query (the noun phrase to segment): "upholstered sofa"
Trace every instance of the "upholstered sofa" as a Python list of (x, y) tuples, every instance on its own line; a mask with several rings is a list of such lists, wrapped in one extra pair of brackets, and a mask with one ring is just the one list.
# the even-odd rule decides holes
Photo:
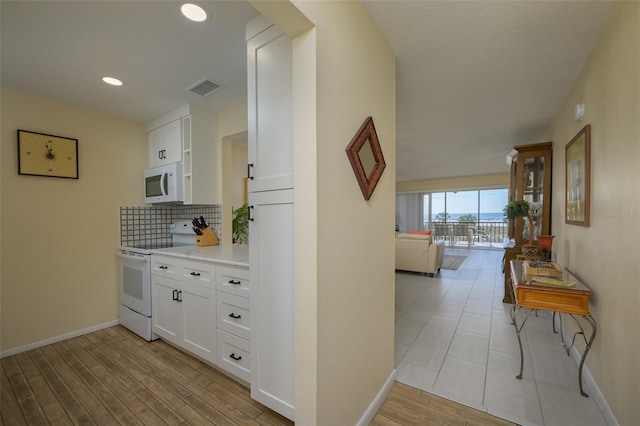
[(395, 269), (398, 270), (427, 273), (432, 276), (439, 271), (443, 262), (445, 244), (443, 240), (432, 244), (431, 235), (402, 233), (396, 233)]

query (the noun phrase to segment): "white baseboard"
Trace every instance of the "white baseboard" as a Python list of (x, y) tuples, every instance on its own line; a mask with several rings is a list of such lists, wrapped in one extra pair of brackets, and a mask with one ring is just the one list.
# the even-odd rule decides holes
[(10, 349), (0, 352), (0, 359), (9, 356), (55, 343), (92, 332), (119, 324), (119, 320), (114, 320), (109, 322), (78, 330), (61, 335), (39, 341), (22, 346)]
[[(591, 373), (585, 364), (583, 367), (583, 387), (588, 388), (589, 397), (594, 399), (594, 400), (600, 409), (606, 421), (608, 426), (619, 426), (619, 424)], [(572, 344), (570, 335), (564, 325), (560, 323), (559, 315), (556, 315), (555, 320), (555, 324), (558, 329), (562, 326), (562, 332), (565, 339), (564, 343), (567, 347)], [(574, 345), (569, 352), (571, 359), (575, 362), (577, 367), (579, 367), (582, 358), (580, 353)]]
[(394, 383), (397, 376), (397, 371), (395, 368), (391, 373), (378, 393), (357, 423), (357, 426), (364, 426), (369, 425), (384, 402)]

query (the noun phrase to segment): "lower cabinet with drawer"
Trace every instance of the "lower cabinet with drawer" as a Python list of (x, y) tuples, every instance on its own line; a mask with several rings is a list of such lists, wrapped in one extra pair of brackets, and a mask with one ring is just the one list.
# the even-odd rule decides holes
[(248, 269), (228, 267), (209, 262), (203, 262), (179, 259), (175, 257), (153, 254), (152, 259), (152, 315), (153, 331), (162, 338), (230, 373), (241, 380), (250, 382), (250, 350), (249, 273)]
[(220, 266), (216, 268), (217, 310), (217, 337), (218, 363), (219, 367), (243, 380), (250, 382), (250, 323), (249, 294), (250, 286), (248, 269), (233, 268)]
[(152, 274), (152, 319), (154, 332), (161, 337), (208, 361), (216, 363), (216, 295), (214, 289), (196, 285), (179, 280), (170, 279)]

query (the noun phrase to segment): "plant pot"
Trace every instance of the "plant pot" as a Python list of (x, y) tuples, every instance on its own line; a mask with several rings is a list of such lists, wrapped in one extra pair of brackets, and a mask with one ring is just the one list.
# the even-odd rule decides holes
[(527, 260), (532, 259), (538, 259), (539, 257), (538, 250), (538, 246), (536, 245), (531, 245), (527, 244), (521, 246), (522, 254)]

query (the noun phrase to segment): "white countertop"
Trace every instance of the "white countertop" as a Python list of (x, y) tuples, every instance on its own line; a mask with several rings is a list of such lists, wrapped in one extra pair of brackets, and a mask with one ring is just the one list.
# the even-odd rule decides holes
[(186, 246), (152, 250), (151, 254), (171, 256), (190, 260), (211, 262), (225, 265), (249, 268), (249, 245), (237, 244), (228, 245), (220, 245), (200, 247), (194, 246)]

